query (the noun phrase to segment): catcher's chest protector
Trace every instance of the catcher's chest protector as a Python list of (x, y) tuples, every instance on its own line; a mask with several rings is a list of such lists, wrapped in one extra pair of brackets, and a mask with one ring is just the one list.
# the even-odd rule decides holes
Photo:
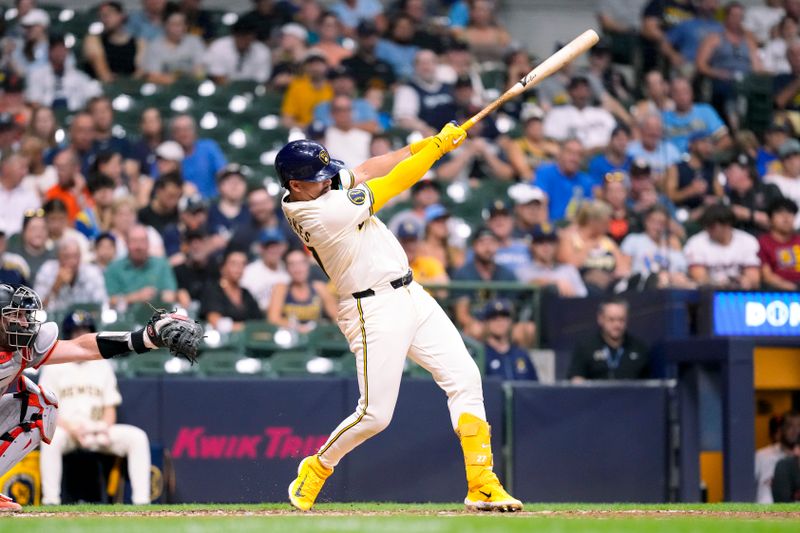
[(47, 322), (41, 327), (31, 348), (4, 351), (0, 351), (0, 394), (5, 393), (11, 385), (16, 377), (18, 377), (25, 368), (38, 367), (47, 357), (57, 341), (58, 335), (58, 326), (52, 322)]

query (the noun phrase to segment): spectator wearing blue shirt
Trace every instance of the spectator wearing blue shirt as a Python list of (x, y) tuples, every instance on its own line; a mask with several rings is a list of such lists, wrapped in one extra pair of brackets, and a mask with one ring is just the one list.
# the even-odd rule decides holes
[[(372, 133), (377, 133), (379, 129), (378, 112), (363, 98), (357, 97), (356, 83), (352, 73), (343, 67), (330, 70), (328, 77), (335, 97), (340, 96), (346, 96), (351, 99), (353, 127)], [(319, 123), (326, 128), (333, 126), (334, 122), (331, 109), (333, 99), (317, 104), (314, 110), (314, 121)]]
[(375, 56), (391, 65), (397, 77), (406, 80), (412, 77), (414, 73), (414, 59), (420, 48), (412, 43), (416, 31), (413, 20), (409, 15), (399, 14), (393, 19), (389, 33), (389, 39), (380, 38), (375, 48)]
[(163, 19), (167, 3), (165, 0), (142, 0), (142, 9), (133, 11), (129, 14), (127, 22), (127, 28), (128, 32), (138, 39), (142, 39), (146, 41), (152, 41), (163, 35)]
[(344, 27), (349, 35), (353, 35), (360, 22), (364, 20), (370, 20), (383, 19), (383, 5), (377, 0), (342, 0), (331, 6), (331, 10), (336, 16)]
[(646, 162), (652, 170), (654, 179), (659, 184), (669, 168), (682, 160), (682, 155), (679, 149), (672, 143), (663, 138), (663, 123), (660, 114), (650, 113), (642, 117), (639, 123), (639, 140), (632, 141), (629, 145), (627, 152), (633, 159)]
[(549, 199), (549, 220), (554, 221), (562, 220), (568, 216), (568, 206), (572, 211), (578, 205), (570, 206), (571, 202), (577, 204), (585, 198), (591, 198), (593, 194), (593, 186), (601, 184), (588, 174), (580, 170), (584, 150), (580, 142), (574, 138), (564, 142), (555, 163), (548, 163), (540, 165), (536, 172), (533, 183), (545, 192)]
[[(480, 227), (472, 234), (472, 259), (466, 262), (460, 269), (456, 270), (452, 277), (453, 281), (512, 282), (518, 281), (516, 277), (512, 271), (496, 263), (495, 257), (499, 248), (499, 241), (496, 235), (487, 227)], [(507, 297), (501, 290), (495, 294), (490, 290), (466, 290), (450, 291), (455, 300), (454, 311), (456, 322), (460, 329), (468, 335), (477, 338), (483, 338), (483, 324), (473, 316), (472, 311), (473, 304), (481, 306), (491, 297)]]
[(669, 29), (666, 34), (666, 38), (662, 45), (662, 52), (670, 61), (674, 67), (679, 68), (687, 65), (693, 66), (699, 46), (705, 36), (711, 33), (719, 33), (723, 31), (723, 26), (714, 18), (719, 5), (719, 0), (700, 0), (695, 3), (696, 17), (683, 21)]
[(632, 159), (626, 152), (629, 143), (631, 139), (631, 131), (626, 125), (619, 125), (613, 130), (609, 144), (604, 152), (598, 154), (590, 160), (588, 167), (588, 173), (596, 183), (602, 183), (604, 176), (610, 172), (621, 171), (628, 173)]
[(662, 115), (665, 138), (672, 143), (683, 153), (689, 151), (689, 139), (692, 134), (702, 132), (708, 132), (711, 137), (717, 151), (722, 151), (731, 147), (732, 142), (727, 127), (713, 107), (704, 103), (695, 103), (692, 86), (686, 78), (675, 78), (671, 83), (671, 95), (675, 104), (675, 109), (664, 111)]
[(521, 239), (514, 238), (514, 219), (512, 215), (512, 206), (503, 199), (495, 199), (488, 208), (487, 227), (497, 236), (499, 247), (495, 255), (495, 263), (514, 272), (527, 266), (531, 263), (531, 257), (528, 248), (527, 242)]
[(489, 301), (483, 310), (482, 315), (486, 330), (486, 337), (484, 342), (485, 356), (485, 376), (490, 377), (497, 377), (507, 380), (519, 380), (538, 381), (538, 375), (526, 351), (511, 341), (513, 307), (510, 301), (503, 299), (494, 299)]
[(774, 120), (765, 131), (764, 144), (757, 149), (755, 165), (758, 173), (762, 178), (768, 174), (778, 173), (780, 168), (780, 161), (778, 156), (778, 152), (781, 146), (789, 139), (793, 132), (791, 127), (788, 123)]
[(203, 197), (210, 198), (217, 195), (216, 180), (216, 174), (228, 163), (219, 146), (213, 139), (197, 139), (196, 124), (193, 118), (188, 115), (178, 115), (171, 120), (171, 132), (173, 139), (179, 143), (183, 149), (185, 154), (181, 167), (183, 178), (194, 185)]

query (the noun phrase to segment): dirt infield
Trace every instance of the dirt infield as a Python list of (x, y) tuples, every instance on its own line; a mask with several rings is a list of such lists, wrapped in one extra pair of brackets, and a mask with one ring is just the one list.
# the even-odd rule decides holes
[[(119, 518), (206, 517), (247, 517), (294, 516), (346, 517), (361, 516), (461, 516), (468, 515), (483, 516), (492, 514), (461, 511), (432, 511), (411, 508), (406, 510), (376, 511), (348, 510), (325, 510), (302, 513), (291, 509), (281, 510), (238, 510), (234, 509), (218, 510), (168, 510), (103, 512), (81, 511), (30, 511), (5, 516), (23, 520), (29, 518), (72, 518), (76, 517)], [(633, 510), (544, 510), (509, 513), (510, 516), (532, 518), (606, 518), (700, 518), (750, 520), (768, 519), (773, 520), (800, 520), (800, 511), (775, 512), (700, 510)]]

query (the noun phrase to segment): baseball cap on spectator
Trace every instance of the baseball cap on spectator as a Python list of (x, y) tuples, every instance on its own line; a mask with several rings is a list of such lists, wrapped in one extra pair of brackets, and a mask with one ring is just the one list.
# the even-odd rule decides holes
[(720, 224), (732, 226), (735, 224), (736, 220), (735, 216), (730, 207), (722, 204), (715, 204), (706, 208), (700, 219), (701, 224), (703, 228), (707, 228), (716, 224)]
[(482, 310), (481, 315), (482, 319), (487, 320), (497, 317), (512, 317), (513, 307), (509, 300), (502, 298), (496, 298), (488, 301)]
[(249, 17), (239, 17), (235, 23), (231, 26), (230, 31), (232, 35), (238, 35), (257, 34), (258, 30), (258, 25), (256, 21)]
[(533, 243), (550, 242), (558, 242), (558, 236), (556, 232), (555, 227), (550, 224), (537, 224), (531, 231), (531, 240)]
[(327, 129), (324, 122), (320, 120), (315, 120), (310, 123), (306, 129), (306, 134), (309, 139), (322, 139), (324, 136)]
[(175, 141), (164, 141), (155, 148), (155, 155), (159, 158), (170, 161), (178, 162), (182, 162), (186, 154), (180, 144)]
[(690, 144), (699, 141), (704, 140), (708, 140), (712, 137), (712, 133), (706, 129), (700, 129), (702, 130), (692, 131), (688, 137), (688, 141)]
[(310, 49), (306, 54), (303, 60), (303, 63), (306, 64), (316, 61), (320, 61), (327, 64), (326, 57), (317, 49)]
[(509, 197), (511, 198), (515, 205), (525, 205), (534, 202), (542, 203), (547, 200), (547, 195), (541, 188), (525, 183), (519, 183), (509, 187), (508, 192)]
[(589, 81), (587, 77), (583, 75), (574, 75), (570, 80), (568, 84), (568, 91), (580, 85), (590, 85)]
[(281, 34), (292, 35), (305, 42), (308, 40), (308, 33), (307, 29), (300, 24), (292, 22), (284, 25), (280, 30)]
[(397, 238), (400, 240), (415, 240), (419, 239), (422, 232), (421, 226), (416, 222), (412, 220), (406, 220), (398, 227), (397, 232)]
[(606, 37), (602, 37), (590, 50), (590, 55), (597, 55), (605, 53), (611, 53), (611, 43), (610, 39)]
[(38, 26), (48, 27), (50, 23), (50, 18), (46, 11), (38, 8), (37, 8), (31, 10), (20, 19), (20, 26)]
[(357, 35), (360, 37), (365, 37), (377, 35), (380, 33), (374, 21), (370, 20), (362, 20), (357, 27)]
[(527, 124), (528, 121), (534, 120), (543, 121), (545, 113), (538, 105), (526, 104), (520, 114), (520, 122), (523, 124)]
[(208, 210), (208, 204), (198, 193), (190, 196), (183, 196), (179, 202), (179, 211), (182, 212), (196, 213)]
[(778, 154), (781, 159), (785, 159), (794, 155), (800, 154), (800, 141), (793, 138), (791, 138), (784, 142), (778, 150)]
[(649, 176), (651, 172), (651, 168), (648, 162), (644, 160), (640, 159), (636, 159), (631, 163), (631, 167), (629, 173), (632, 179), (641, 177), (645, 177)]
[(334, 67), (328, 70), (327, 76), (329, 80), (333, 80), (341, 78), (352, 78), (353, 76), (351, 72), (347, 68), (343, 66), (337, 66), (339, 67)]
[(455, 89), (468, 87), (472, 89), (472, 81), (469, 76), (465, 75), (458, 77), (455, 82), (454, 87)]
[(491, 238), (497, 240), (498, 238), (496, 234), (491, 230), (488, 227), (482, 226), (475, 230), (475, 231), (471, 236), (470, 242), (473, 243), (483, 238)]
[(722, 163), (722, 168), (727, 168), (733, 165), (737, 165), (746, 168), (750, 168), (754, 163), (751, 157), (747, 154), (743, 152), (739, 152), (733, 154), (727, 159)]
[(94, 242), (95, 246), (101, 241), (106, 239), (111, 241), (112, 243), (116, 244), (116, 238), (112, 233), (108, 232), (103, 232), (101, 233), (95, 237)]
[(234, 176), (239, 176), (245, 181), (250, 173), (250, 169), (246, 166), (235, 163), (229, 163), (218, 171), (216, 177), (218, 183), (224, 181), (227, 177)]
[(436, 181), (431, 179), (422, 179), (414, 184), (411, 189), (412, 196), (423, 190), (427, 188), (434, 188), (437, 192), (441, 192), (441, 188), (440, 184)]
[(273, 244), (278, 244), (287, 242), (285, 235), (279, 230), (275, 228), (268, 228), (261, 231), (259, 235), (259, 243), (263, 246), (267, 246)]
[(441, 204), (432, 204), (425, 209), (424, 216), (425, 223), (427, 224), (435, 220), (443, 218), (448, 218), (450, 215), (449, 211)]
[(793, 133), (792, 127), (787, 121), (783, 120), (773, 120), (766, 129), (765, 133), (781, 132), (790, 135)]
[(495, 216), (502, 215), (511, 215), (511, 207), (507, 201), (502, 199), (495, 199), (489, 206), (487, 209), (487, 218), (491, 218)]

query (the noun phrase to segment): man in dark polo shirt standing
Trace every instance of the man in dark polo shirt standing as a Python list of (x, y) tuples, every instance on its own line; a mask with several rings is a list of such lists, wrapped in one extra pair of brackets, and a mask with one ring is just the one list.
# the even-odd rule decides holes
[(650, 375), (648, 350), (644, 343), (627, 333), (628, 303), (623, 300), (613, 299), (600, 304), (597, 315), (599, 330), (596, 334), (579, 341), (573, 353), (568, 377), (575, 384), (586, 380), (607, 379), (611, 380), (624, 379), (646, 379)]

